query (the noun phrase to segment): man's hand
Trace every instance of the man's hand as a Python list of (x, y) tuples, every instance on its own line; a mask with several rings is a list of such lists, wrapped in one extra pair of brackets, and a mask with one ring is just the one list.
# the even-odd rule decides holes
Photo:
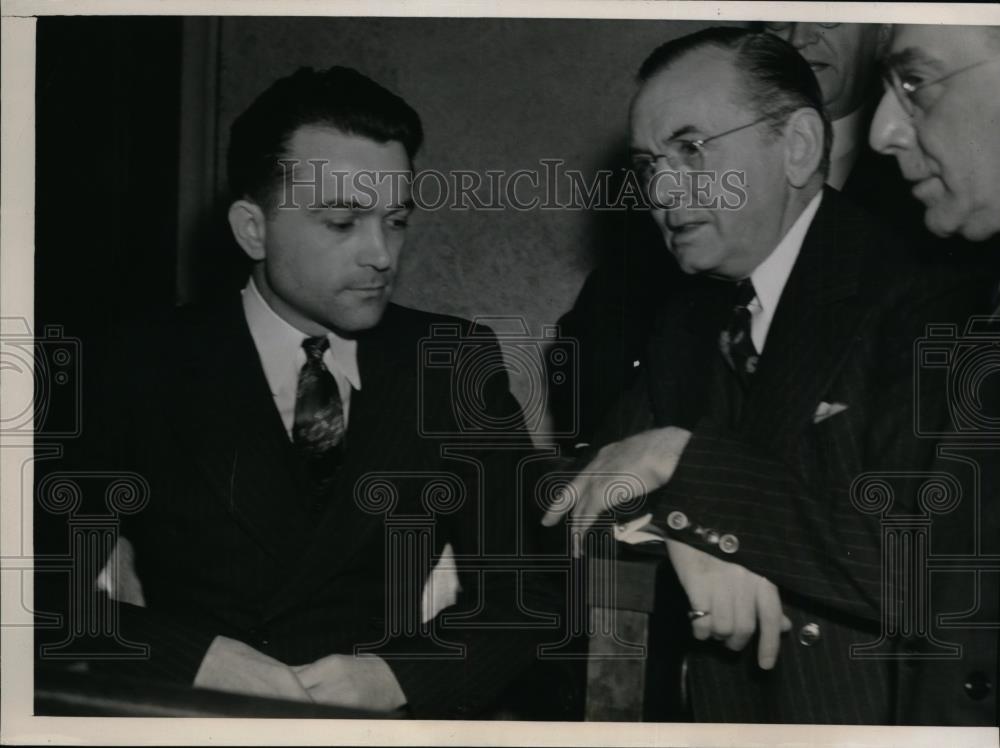
[(666, 427), (642, 432), (603, 447), (592, 460), (557, 497), (542, 519), (542, 525), (554, 526), (568, 511), (582, 532), (591, 525), (599, 514), (662, 487), (671, 479), (681, 455), (691, 436), (691, 432), (675, 427)]
[(299, 681), (290, 667), (240, 641), (217, 635), (210, 646), (194, 680), (194, 687), (247, 694), (257, 696), (302, 701), (311, 701), (310, 694)]
[(320, 659), (311, 664), (293, 668), (300, 681), (308, 690), (310, 697), (316, 702), (330, 705), (377, 711), (391, 711), (406, 705), (406, 698), (396, 678), (384, 660), (376, 656), (357, 657), (349, 655), (334, 654)]
[(783, 613), (777, 587), (764, 578), (749, 571), (744, 567), (724, 561), (678, 541), (667, 539), (669, 557), (694, 611), (703, 611), (709, 615), (692, 619), (692, 630), (696, 639), (705, 640), (711, 637), (723, 641), (729, 649), (740, 652), (745, 646), (759, 628), (758, 663), (761, 668), (767, 670), (774, 667), (780, 647), (780, 634), (791, 629), (791, 622)]

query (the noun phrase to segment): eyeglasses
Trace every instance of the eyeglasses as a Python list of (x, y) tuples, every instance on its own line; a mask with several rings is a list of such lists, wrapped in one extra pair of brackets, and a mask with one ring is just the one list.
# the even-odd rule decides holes
[(899, 72), (889, 64), (885, 65), (882, 72), (883, 83), (886, 89), (891, 89), (907, 116), (913, 117), (918, 110), (926, 112), (934, 101), (928, 89), (932, 86), (965, 72), (988, 64), (1000, 61), (1000, 58), (989, 58), (963, 67), (931, 80), (921, 80), (919, 73)]
[(710, 142), (754, 126), (769, 119), (767, 115), (751, 122), (711, 136), (694, 140), (677, 138), (667, 142), (663, 153), (657, 154), (638, 154), (633, 157), (633, 168), (644, 183), (650, 181), (655, 171), (655, 167), (660, 158), (666, 158), (669, 167), (676, 169), (682, 168), (695, 171), (701, 170), (704, 164), (704, 146)]

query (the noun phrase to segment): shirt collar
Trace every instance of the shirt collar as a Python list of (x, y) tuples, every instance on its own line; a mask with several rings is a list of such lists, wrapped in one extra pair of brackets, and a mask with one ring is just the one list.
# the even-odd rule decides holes
[(757, 296), (750, 307), (755, 320), (754, 331), (760, 330), (754, 341), (758, 352), (762, 352), (767, 332), (784, 288), (799, 254), (804, 238), (821, 202), (823, 193), (821, 189), (801, 213), (772, 252), (752, 273), (750, 278)]
[[(245, 315), (267, 379), (273, 394), (286, 387), (297, 388), (298, 374), (304, 359), (302, 343), (308, 336), (290, 324), (274, 311), (260, 293), (252, 277), (242, 292), (242, 301)], [(357, 363), (357, 341), (343, 338), (332, 332), (328, 332), (327, 337), (330, 343), (329, 354), (323, 358), (328, 364), (332, 361), (333, 367), (357, 390), (361, 389), (360, 375)]]

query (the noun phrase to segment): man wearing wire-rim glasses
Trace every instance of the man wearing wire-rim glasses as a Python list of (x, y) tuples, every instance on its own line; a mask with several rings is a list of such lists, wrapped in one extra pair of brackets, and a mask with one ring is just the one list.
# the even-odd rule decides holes
[[(975, 439), (977, 446), (970, 454), (981, 472), (967, 480), (957, 509), (934, 519), (931, 552), (938, 555), (980, 555), (981, 561), (963, 570), (942, 570), (932, 575), (929, 600), (933, 638), (961, 647), (956, 656), (931, 660), (917, 647), (899, 667), (901, 722), (927, 724), (996, 725), (998, 717), (998, 631), (1000, 624), (1000, 576), (995, 561), (1000, 555), (1000, 431), (1000, 367), (997, 344), (1000, 339), (1000, 69), (1000, 27), (897, 25), (884, 67), (884, 93), (870, 128), (871, 147), (896, 157), (904, 177), (913, 184), (912, 192), (925, 206), (924, 222), (934, 235), (969, 240), (963, 251), (989, 255), (993, 295), (977, 310), (987, 316), (975, 327), (980, 345), (967, 353), (976, 357), (983, 372), (975, 398), (987, 431), (977, 434), (956, 434), (941, 445), (955, 451), (955, 443)], [(945, 453), (939, 467), (952, 472), (962, 467)]]

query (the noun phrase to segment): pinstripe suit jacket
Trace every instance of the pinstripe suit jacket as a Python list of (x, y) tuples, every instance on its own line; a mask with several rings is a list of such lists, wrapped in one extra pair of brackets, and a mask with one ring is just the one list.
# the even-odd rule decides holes
[[(928, 466), (934, 444), (914, 437), (914, 407), (923, 394), (914, 390), (913, 347), (928, 322), (960, 320), (964, 306), (958, 284), (916, 269), (899, 242), (832, 189), (828, 188), (783, 292), (750, 390), (737, 411), (717, 340), (731, 310), (732, 285), (697, 277), (664, 308), (650, 340), (644, 374), (613, 427), (621, 435), (652, 426), (678, 425), (694, 433), (669, 484), (647, 497), (657, 522), (675, 538), (766, 577), (779, 587), (785, 611), (795, 628), (783, 638), (777, 667), (768, 673), (757, 669), (754, 645), (736, 654), (713, 642), (693, 648), (688, 657), (689, 695), (697, 721), (851, 723), (890, 723), (893, 719), (893, 670), (886, 661), (852, 659), (848, 648), (878, 640), (883, 616), (881, 516), (861, 512), (851, 501), (851, 482), (868, 471), (909, 471)], [(814, 423), (817, 408), (823, 402), (847, 406), (832, 417)], [(908, 486), (894, 484), (898, 511), (905, 511)]]
[[(495, 336), (467, 322), (390, 305), (380, 325), (359, 336), (358, 359), (363, 388), (353, 394), (343, 462), (330, 495), (315, 498), (279, 418), (237, 298), (211, 312), (184, 316), (120, 342), (114, 361), (101, 375), (91, 368), (91, 380), (101, 380), (103, 393), (88, 403), (90, 434), (101, 449), (87, 452), (88, 466), (134, 470), (150, 484), (150, 504), (125, 522), (124, 533), (133, 543), (147, 608), (120, 605), (121, 631), (126, 639), (151, 645), (149, 661), (114, 665), (118, 672), (190, 683), (215, 635), (237, 638), (288, 664), (302, 664), (365, 644), (386, 658), (417, 717), (473, 715), (490, 706), (505, 687), (535, 661), (535, 644), (553, 633), (517, 627), (516, 592), (529, 609), (545, 609), (550, 599), (530, 586), (519, 587), (513, 573), (483, 575), (476, 571), (476, 558), (515, 551), (513, 468), (497, 451), (478, 446), (453, 403), (463, 354), (479, 361), (476, 393), (482, 396), (480, 423), (502, 424), (486, 437), (513, 436), (512, 460), (530, 446), (518, 404), (509, 393)], [(431, 564), (447, 542), (455, 548), (463, 590), (457, 607), (447, 611), (471, 623), (434, 624), (438, 641), (418, 631), (421, 592)], [(451, 365), (424, 366), (420, 342), (432, 335), (432, 325), (446, 325), (454, 332), (434, 345)]]

